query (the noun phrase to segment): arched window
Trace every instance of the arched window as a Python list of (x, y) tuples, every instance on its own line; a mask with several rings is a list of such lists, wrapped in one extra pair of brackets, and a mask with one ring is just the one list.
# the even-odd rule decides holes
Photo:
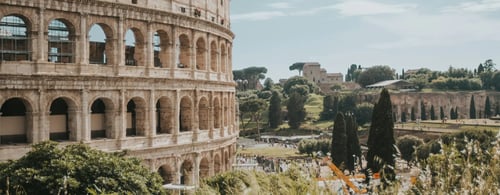
[(207, 52), (205, 40), (203, 38), (199, 38), (196, 43), (196, 69), (199, 70), (206, 70), (206, 54)]
[(0, 131), (0, 144), (28, 143), (27, 134), (29, 127), (27, 126), (29, 118), (26, 113), (28, 112), (27, 106), (24, 100), (19, 98), (14, 98), (8, 100), (1, 105), (0, 110), (0, 124), (2, 124)]
[(12, 61), (31, 60), (30, 40), (28, 32), (29, 32), (29, 28), (24, 19), (20, 17), (11, 15), (2, 18), (0, 22), (0, 60), (5, 61)]
[(190, 48), (190, 43), (189, 39), (187, 35), (184, 34), (179, 37), (178, 51), (179, 50), (178, 62), (177, 67), (180, 68), (189, 68), (190, 66), (190, 59), (191, 53)]
[(103, 24), (93, 24), (89, 32), (89, 64), (112, 64), (114, 59), (113, 58), (113, 49), (114, 49), (112, 41), (112, 35), (111, 28)]
[(161, 30), (160, 30), (156, 32), (155, 33), (153, 37), (154, 57), (154, 66), (156, 67), (160, 67), (165, 68), (170, 67), (171, 62), (170, 61), (171, 57), (170, 56), (171, 50), (169, 46), (171, 44), (169, 40), (170, 40), (168, 35), (165, 31)]
[(210, 48), (210, 69), (212, 72), (216, 72), (217, 70), (217, 45), (214, 40), (212, 43), (211, 41)]
[(192, 113), (193, 111), (192, 104), (191, 100), (187, 97), (185, 97), (181, 99), (180, 110), (179, 122), (180, 124), (180, 132), (192, 131)]
[(48, 59), (50, 62), (63, 63), (74, 63), (74, 37), (67, 24), (61, 20), (57, 19), (51, 21), (48, 27)]

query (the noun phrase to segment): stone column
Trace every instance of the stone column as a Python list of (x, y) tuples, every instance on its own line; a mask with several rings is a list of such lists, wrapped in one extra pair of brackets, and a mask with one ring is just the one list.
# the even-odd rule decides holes
[(173, 106), (174, 110), (173, 123), (172, 140), (174, 144), (176, 144), (178, 139), (178, 135), (180, 131), (180, 125), (179, 121), (180, 111), (180, 89), (177, 89), (174, 97), (175, 97), (173, 101), (174, 105)]
[(153, 48), (154, 43), (153, 38), (154, 40), (154, 33), (153, 31), (151, 22), (148, 22), (147, 25), (147, 32), (146, 39), (144, 42), (146, 45), (145, 61), (146, 71), (146, 76), (150, 76), (150, 69), (154, 67), (154, 46)]
[(88, 14), (84, 13), (80, 13), (80, 28), (81, 28), (79, 41), (77, 42), (77, 46), (75, 47), (76, 51), (76, 56), (79, 57), (79, 61), (74, 61), (80, 63), (80, 69), (82, 64), (89, 64), (89, 42), (88, 44), (89, 37), (88, 33), (87, 24)]
[[(126, 124), (127, 120), (126, 117), (127, 111), (127, 107), (125, 97), (125, 90), (123, 89), (118, 93), (120, 94), (118, 100), (119, 98), (118, 104), (117, 115), (118, 119), (116, 120), (117, 126), (117, 128), (115, 130), (118, 140), (124, 140), (122, 139), (126, 138)], [(122, 149), (121, 142), (122, 141), (119, 141), (118, 144), (118, 148)]]
[(81, 111), (81, 122), (82, 120), (81, 131), (82, 141), (90, 141), (91, 139), (91, 132), (90, 107), (90, 103), (88, 97), (88, 93), (90, 92), (86, 89), (82, 89), (81, 92), (81, 104), (82, 102)]
[(47, 48), (47, 39), (45, 39), (45, 29), (46, 25), (44, 21), (45, 21), (45, 8), (40, 8), (38, 11), (38, 22), (37, 20), (38, 26), (38, 31), (36, 39), (36, 44), (32, 44), (33, 48), (32, 49), (32, 55), (36, 55), (36, 61), (40, 63), (41, 62), (45, 63), (47, 60), (46, 56), (47, 56), (46, 52)]
[(179, 44), (177, 35), (176, 28), (175, 26), (172, 26), (172, 30), (171, 31), (172, 37), (170, 46), (169, 51), (170, 49), (170, 61), (171, 65), (170, 66), (170, 76), (171, 78), (175, 78), (175, 70), (177, 69), (177, 65), (179, 57), (179, 53), (177, 50), (177, 44)]
[(198, 140), (199, 132), (199, 107), (198, 105), (199, 101), (198, 99), (199, 91), (197, 88), (194, 93), (192, 111), (193, 109), (192, 116), (191, 125), (193, 134), (192, 139), (193, 142), (195, 142)]
[(37, 112), (26, 112), (27, 124), (26, 123), (28, 131), (26, 135), (28, 144), (29, 143), (38, 143), (42, 140), (40, 137), (39, 125), (42, 120), (41, 118), (40, 120), (40, 114)]
[(214, 125), (214, 118), (215, 120), (214, 113), (214, 98), (213, 91), (210, 91), (209, 94), (209, 107), (208, 114), (208, 123), (209, 135), (210, 139), (213, 139)]
[(150, 91), (149, 108), (149, 124), (150, 129), (145, 130), (149, 132), (147, 133), (149, 142), (149, 146), (152, 147), (154, 142), (154, 137), (156, 136), (157, 122), (155, 121), (160, 120), (156, 118), (156, 108), (155, 95), (155, 91), (151, 89)]
[(116, 42), (117, 48), (114, 48), (113, 52), (114, 60), (114, 64), (112, 64), (115, 68), (115, 74), (119, 76), (119, 71), (120, 67), (125, 65), (125, 43), (124, 34), (125, 36), (124, 27), (124, 19), (121, 15), (118, 20), (118, 25)]
[(45, 89), (41, 89), (37, 92), (39, 92), (39, 102), (38, 107), (39, 105), (39, 109), (38, 115), (39, 113), (38, 129), (33, 129), (34, 132), (38, 132), (38, 134), (37, 138), (33, 137), (39, 142), (47, 140), (49, 140), (50, 131), (48, 126), (49, 122), (49, 110), (47, 110), (46, 105), (45, 107), (47, 101), (46, 97), (47, 95)]
[(201, 154), (199, 152), (195, 152), (193, 156), (194, 156), (194, 165), (193, 176), (194, 176), (191, 181), (192, 181), (192, 185), (193, 185), (197, 186), (199, 183), (200, 173), (199, 175), (200, 171)]

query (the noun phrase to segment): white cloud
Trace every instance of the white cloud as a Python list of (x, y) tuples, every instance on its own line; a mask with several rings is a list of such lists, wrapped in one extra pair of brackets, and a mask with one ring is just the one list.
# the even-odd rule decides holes
[(286, 14), (280, 11), (262, 11), (260, 12), (255, 12), (240, 14), (236, 14), (231, 16), (231, 20), (234, 21), (246, 20), (251, 21), (259, 21), (273, 19), (271, 18), (286, 16)]
[(453, 13), (455, 12), (459, 13), (464, 12), (487, 12), (496, 11), (500, 10), (500, 0), (475, 0), (477, 1), (465, 2), (461, 3), (458, 5), (454, 6), (450, 6), (443, 9), (443, 12)]
[(461, 44), (479, 41), (500, 41), (500, 20), (472, 14), (460, 14), (452, 13), (431, 15), (427, 15), (410, 13), (394, 17), (376, 17), (364, 18), (364, 21), (374, 25), (392, 36), (395, 40), (386, 42), (382, 42), (370, 45), (369, 47), (379, 49), (416, 47), (425, 46), (437, 46)]
[(393, 14), (404, 13), (414, 9), (418, 6), (414, 4), (387, 4), (369, 0), (345, 0), (341, 2), (333, 5), (329, 7), (338, 11), (341, 15), (346, 16), (363, 16), (370, 15), (389, 14)]
[(275, 2), (277, 3), (272, 3), (268, 5), (269, 7), (277, 9), (285, 9), (292, 8), (291, 4), (287, 2)]

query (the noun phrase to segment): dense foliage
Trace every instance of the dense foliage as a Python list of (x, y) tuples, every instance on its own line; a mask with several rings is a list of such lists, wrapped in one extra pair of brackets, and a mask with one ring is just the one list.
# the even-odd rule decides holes
[(333, 129), (332, 134), (332, 142), (331, 157), (332, 161), (337, 167), (341, 168), (341, 169), (346, 167), (347, 159), (347, 138), (346, 127), (345, 118), (343, 114), (341, 113), (337, 113), (335, 120)]
[(97, 150), (92, 149), (88, 146), (81, 144), (71, 145), (61, 148), (54, 142), (44, 142), (39, 144), (33, 145), (32, 150), (25, 155), (21, 159), (0, 164), (0, 194), (8, 193), (13, 194), (86, 194), (92, 192), (100, 194), (158, 194), (162, 193), (162, 180), (159, 175), (142, 166), (140, 159), (130, 158), (125, 158), (123, 153), (107, 153)]
[(288, 123), (291, 129), (298, 129), (304, 120), (306, 115), (306, 111), (304, 107), (305, 101), (307, 100), (307, 96), (304, 96), (296, 92), (295, 92), (290, 95), (290, 96), (287, 103), (287, 109)]
[(375, 105), (373, 113), (372, 121), (369, 132), (368, 142), (367, 165), (368, 168), (375, 172), (382, 171), (383, 179), (394, 180), (395, 176), (394, 170), (396, 149), (395, 151), (394, 126), (392, 110), (392, 105), (389, 93), (387, 89), (383, 89), (380, 96), (378, 103)]
[(272, 94), (270, 101), (269, 108), (268, 116), (269, 124), (271, 128), (276, 128), (280, 125), (282, 124), (282, 120), (281, 111), (282, 113), (281, 106), (281, 96), (278, 91), (273, 91)]
[(328, 154), (326, 153), (330, 152), (331, 146), (331, 140), (327, 139), (321, 139), (317, 140), (313, 139), (304, 139), (300, 141), (298, 145), (298, 149), (299, 153), (303, 154), (307, 154), (307, 155), (312, 157), (314, 153), (319, 151), (323, 154)]
[(363, 70), (359, 75), (357, 79), (357, 83), (363, 87), (382, 81), (395, 79), (394, 78), (395, 71), (388, 66), (374, 66)]
[(401, 156), (402, 159), (406, 161), (409, 165), (412, 161), (416, 160), (415, 152), (416, 148), (423, 144), (423, 140), (417, 137), (409, 135), (406, 135), (397, 139), (397, 146), (400, 152)]

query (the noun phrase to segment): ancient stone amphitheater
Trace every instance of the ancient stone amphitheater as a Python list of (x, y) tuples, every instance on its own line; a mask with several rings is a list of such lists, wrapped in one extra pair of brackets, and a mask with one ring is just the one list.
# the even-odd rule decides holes
[(130, 155), (142, 158), (146, 166), (162, 175), (166, 183), (196, 185), (199, 178), (210, 176), (230, 169), (236, 150), (235, 145), (238, 133), (237, 109), (235, 101), (235, 84), (232, 79), (232, 43), (234, 36), (230, 30), (229, 11), (229, 0), (0, 0), (0, 161), (19, 158), (30, 149), (30, 144), (53, 139), (63, 145), (81, 142), (105, 151), (128, 150)]

